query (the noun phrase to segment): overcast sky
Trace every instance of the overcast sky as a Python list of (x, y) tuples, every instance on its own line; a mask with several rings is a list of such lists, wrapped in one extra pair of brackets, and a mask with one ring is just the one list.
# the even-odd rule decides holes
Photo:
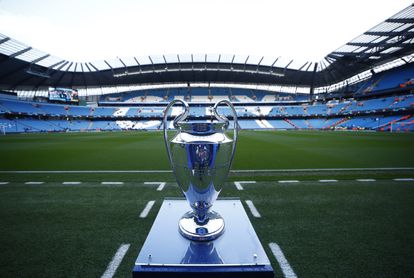
[(405, 0), (318, 0), (311, 1), (287, 0), (116, 0), (0, 0), (0, 32), (30, 46), (67, 60), (82, 62), (106, 59), (157, 54), (194, 54), (205, 53), (228, 54), (244, 54), (258, 56), (281, 57), (298, 61), (318, 61), (328, 54), (367, 30), (408, 6), (413, 2)]

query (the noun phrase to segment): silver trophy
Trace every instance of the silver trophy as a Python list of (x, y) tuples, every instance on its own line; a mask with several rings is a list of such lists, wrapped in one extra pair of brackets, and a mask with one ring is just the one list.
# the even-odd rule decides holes
[[(213, 106), (214, 121), (202, 122), (186, 121), (189, 111), (189, 105), (183, 100), (174, 100), (167, 107), (164, 112), (163, 122), (165, 143), (169, 159), (178, 184), (193, 210), (184, 214), (179, 221), (179, 231), (184, 237), (196, 241), (205, 241), (212, 240), (220, 236), (224, 231), (224, 220), (219, 214), (210, 209), (220, 193), (227, 177), (234, 157), (236, 147), (238, 131), (237, 114), (231, 102), (224, 100), (218, 102)], [(177, 132), (170, 140), (168, 136), (168, 130), (167, 121), (169, 110), (177, 103), (181, 103), (185, 111), (174, 118), (173, 125)], [(225, 133), (229, 127), (229, 121), (225, 115), (220, 115), (217, 110), (220, 104), (225, 104), (231, 109), (233, 116), (233, 138), (229, 138)]]

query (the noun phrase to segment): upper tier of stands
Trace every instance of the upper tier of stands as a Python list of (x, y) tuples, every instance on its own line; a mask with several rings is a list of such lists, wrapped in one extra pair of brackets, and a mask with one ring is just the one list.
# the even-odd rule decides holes
[(215, 88), (217, 87), (207, 88), (198, 87), (192, 88), (177, 88), (157, 89), (145, 90), (123, 93), (112, 94), (101, 96), (99, 102), (102, 103), (115, 103), (119, 102), (135, 104), (144, 103), (169, 102), (175, 99), (180, 99), (189, 102), (214, 103), (220, 100), (225, 99), (234, 102), (283, 102), (304, 101), (308, 100), (308, 96), (303, 94), (276, 93), (267, 91), (236, 88)]
[[(411, 95), (393, 96), (363, 100), (346, 100), (342, 102), (334, 101), (326, 103), (316, 103), (312, 105), (308, 103), (299, 105), (283, 105), (263, 104), (255, 106), (237, 106), (236, 110), (239, 117), (306, 117), (344, 115), (360, 113), (394, 111), (402, 110), (414, 107), (414, 95)], [(17, 114), (35, 116), (68, 117), (71, 118), (162, 118), (164, 106), (139, 106), (138, 103), (133, 106), (117, 107), (92, 107), (54, 104), (35, 102), (19, 101), (21, 100), (0, 97), (0, 114)], [(212, 114), (209, 106), (201, 107), (191, 107), (190, 111), (190, 115), (194, 117), (201, 117)], [(220, 112), (230, 116), (230, 109), (223, 107), (219, 107)], [(182, 109), (178, 106), (176, 114)]]
[(414, 64), (408, 64), (387, 71), (375, 74), (368, 80), (363, 84), (355, 94), (355, 96), (373, 95), (385, 92), (392, 90), (394, 91), (400, 89), (414, 88)]

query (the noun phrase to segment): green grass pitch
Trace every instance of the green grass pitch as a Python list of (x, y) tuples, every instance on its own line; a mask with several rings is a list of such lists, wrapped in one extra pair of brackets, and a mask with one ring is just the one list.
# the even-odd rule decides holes
[[(414, 181), (395, 181), (394, 178), (414, 178), (414, 134), (404, 134), (352, 132), (280, 131), (242, 131), (233, 167), (237, 170), (274, 169), (278, 171), (268, 172), (232, 173), (220, 197), (240, 197), (241, 201), (252, 200), (262, 216), (254, 219), (247, 206), (244, 206), (271, 261), (277, 277), (283, 275), (268, 246), (270, 242), (278, 243), (298, 277), (414, 277)], [(116, 277), (129, 277), (135, 260), (164, 198), (182, 196), (171, 173), (92, 173), (96, 170), (169, 170), (161, 132), (120, 132), (116, 133), (90, 133), (10, 135), (0, 137), (0, 182), (10, 182), (0, 186), (0, 277), (100, 277), (121, 243), (129, 243), (131, 246), (116, 273)], [(320, 170), (313, 171), (304, 170), (312, 168), (403, 168), (407, 169), (328, 171)], [(11, 171), (45, 171), (91, 170), (91, 173), (16, 173)], [(147, 218), (138, 218), (149, 199), (157, 201)], [(244, 191), (238, 191), (232, 182), (239, 180), (256, 180), (257, 184), (244, 184)], [(167, 181), (164, 191), (156, 191), (156, 185), (145, 185), (145, 181)], [(102, 186), (101, 181), (123, 181), (123, 185)], [(294, 184), (284, 184), (277, 181), (291, 179), (301, 180)], [(65, 181), (81, 181), (81, 185), (61, 185)], [(336, 183), (320, 183), (319, 179), (338, 179)], [(376, 182), (359, 182), (355, 179), (375, 178)], [(27, 185), (26, 181), (44, 181), (42, 185)], [(305, 169), (293, 171), (280, 171), (284, 169)]]

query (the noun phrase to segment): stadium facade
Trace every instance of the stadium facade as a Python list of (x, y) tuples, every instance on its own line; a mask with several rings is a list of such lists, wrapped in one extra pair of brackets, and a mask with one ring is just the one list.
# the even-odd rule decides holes
[[(185, 99), (192, 107), (191, 117), (206, 121), (211, 118), (210, 104), (222, 99), (228, 99), (234, 103), (243, 129), (358, 129), (384, 131), (414, 131), (414, 97), (412, 93), (414, 88), (414, 5), (410, 6), (325, 56), (321, 61), (300, 64), (292, 60), (283, 64), (279, 58), (212, 54), (166, 55), (120, 58), (95, 62), (72, 62), (48, 54), (0, 34), (0, 128), (4, 133), (25, 132), (96, 131), (107, 130), (156, 130), (160, 128), (163, 110), (168, 102), (174, 99)], [(178, 108), (173, 111), (173, 116), (181, 112)], [(223, 113), (230, 113), (223, 108)]]

